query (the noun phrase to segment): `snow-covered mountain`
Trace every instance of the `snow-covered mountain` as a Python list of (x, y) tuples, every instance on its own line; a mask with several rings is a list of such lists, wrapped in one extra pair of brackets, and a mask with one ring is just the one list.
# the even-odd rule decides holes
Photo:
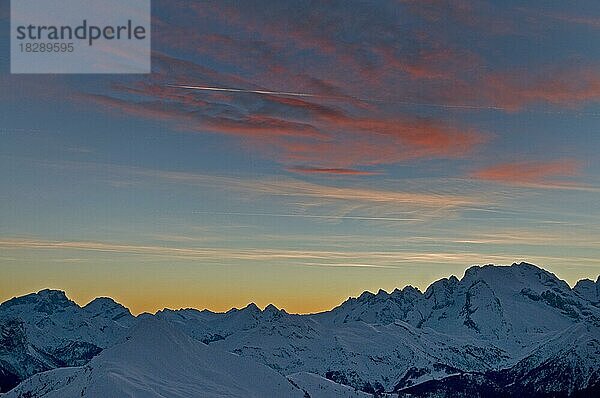
[(11, 299), (0, 305), (0, 392), (12, 388), (20, 381), (38, 372), (59, 367), (83, 365), (105, 348), (114, 344), (135, 323), (135, 319), (128, 309), (108, 298), (98, 298), (83, 307), (68, 299), (63, 291), (43, 290), (37, 293)]
[[(331, 311), (308, 316), (290, 315), (271, 306), (262, 311), (252, 305), (220, 315), (193, 310), (161, 311), (156, 316), (170, 322), (196, 338), (228, 351), (252, 358), (286, 374), (308, 371), (368, 392), (399, 391), (429, 380), (470, 372), (499, 371), (513, 366), (542, 349), (557, 353), (564, 345), (557, 338), (574, 326), (585, 325), (591, 335), (599, 337), (600, 311), (589, 301), (551, 273), (529, 264), (516, 264), (510, 267), (483, 266), (469, 268), (461, 280), (453, 277), (435, 282), (423, 293), (411, 287), (392, 292), (364, 293), (358, 298), (350, 299)], [(600, 369), (600, 358), (591, 357), (588, 363), (589, 367), (573, 370), (585, 372), (589, 369)], [(578, 387), (587, 387), (589, 379)]]
[[(289, 314), (271, 305), (263, 310), (254, 305), (221, 313), (191, 309), (162, 311), (145, 317), (155, 318), (196, 342), (218, 352), (230, 352), (237, 359), (265, 365), (288, 379), (312, 397), (387, 393), (402, 396), (513, 396), (571, 396), (600, 392), (600, 305), (598, 281), (584, 280), (572, 288), (551, 273), (530, 264), (522, 263), (509, 266), (470, 267), (460, 280), (454, 276), (434, 282), (423, 293), (412, 286), (390, 292), (366, 293), (349, 299), (331, 311), (309, 315)], [(57, 367), (80, 366), (101, 352), (91, 363), (102, 358), (134, 330), (139, 334), (140, 325), (132, 328), (138, 321), (123, 307), (109, 299), (98, 299), (82, 308), (67, 299), (61, 291), (42, 292), (14, 299), (0, 305), (1, 342), (0, 347), (0, 381), (9, 387), (32, 374)], [(29, 380), (50, 380), (66, 370), (57, 370)], [(161, 376), (166, 384), (174, 382), (168, 373)]]
[(7, 394), (5, 398), (39, 397), (54, 398), (77, 397), (183, 398), (196, 397), (219, 397), (260, 398), (270, 396), (286, 398), (302, 398), (305, 392), (274, 370), (241, 357), (212, 348), (187, 336), (164, 322), (153, 318), (145, 318), (138, 323), (124, 340), (101, 353), (84, 366), (71, 368), (63, 368), (41, 373), (30, 378)]

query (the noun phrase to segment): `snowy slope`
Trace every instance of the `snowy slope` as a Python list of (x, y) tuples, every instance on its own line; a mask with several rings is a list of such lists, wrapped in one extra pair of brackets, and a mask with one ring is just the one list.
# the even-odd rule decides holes
[(138, 324), (124, 342), (104, 351), (83, 367), (59, 369), (38, 374), (27, 380), (2, 398), (33, 397), (60, 398), (91, 397), (115, 397), (148, 398), (238, 397), (243, 398), (275, 396), (280, 397), (303, 397), (305, 393), (284, 377), (267, 367), (232, 354), (221, 352), (192, 339), (162, 321), (146, 318)]
[(288, 379), (300, 387), (309, 394), (311, 398), (373, 398), (372, 394), (369, 394), (344, 385), (339, 384), (314, 374), (306, 372), (301, 372), (288, 376)]

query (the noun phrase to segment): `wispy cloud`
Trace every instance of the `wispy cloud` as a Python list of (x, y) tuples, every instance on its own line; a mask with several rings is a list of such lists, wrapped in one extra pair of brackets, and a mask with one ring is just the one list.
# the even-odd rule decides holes
[[(132, 255), (144, 255), (207, 261), (214, 262), (224, 265), (232, 261), (267, 261), (271, 260), (282, 261), (292, 261), (296, 264), (315, 265), (315, 261), (319, 261), (319, 266), (346, 267), (366, 267), (370, 265), (360, 261), (368, 258), (373, 262), (372, 267), (390, 266), (396, 263), (418, 260), (429, 261), (433, 258), (448, 258), (442, 254), (428, 255), (421, 253), (384, 252), (347, 252), (312, 250), (241, 249), (213, 248), (188, 248), (165, 246), (121, 244), (106, 242), (78, 241), (61, 241), (12, 238), (14, 239), (0, 239), (0, 247), (7, 249), (44, 250), (79, 251), (84, 251)], [(348, 259), (354, 261), (349, 263)]]
[(271, 175), (259, 177), (255, 175), (244, 175), (232, 176), (152, 169), (85, 162), (36, 162), (48, 168), (54, 168), (76, 172), (84, 170), (89, 173), (99, 173), (104, 180), (116, 186), (129, 186), (133, 184), (150, 184), (163, 183), (202, 187), (222, 190), (243, 192), (251, 196), (267, 196), (284, 199), (310, 207), (330, 205), (337, 209), (327, 214), (322, 214), (324, 218), (334, 218), (348, 215), (349, 210), (363, 209), (370, 213), (363, 218), (367, 219), (374, 214), (392, 219), (394, 214), (423, 210), (416, 219), (433, 216), (434, 212), (442, 212), (438, 215), (443, 217), (443, 212), (474, 207), (491, 206), (494, 202), (490, 196), (474, 192), (448, 192), (440, 187), (435, 189), (420, 182), (405, 182), (402, 190), (383, 189), (374, 187), (365, 187), (350, 182), (344, 185), (308, 182), (300, 179)]
[[(523, 259), (528, 260), (519, 255), (501, 255), (459, 251), (449, 252), (383, 251), (347, 251), (301, 250), (241, 248), (237, 249), (219, 248), (204, 248), (160, 246), (88, 241), (64, 241), (12, 238), (2, 238), (0, 242), (0, 247), (6, 250), (47, 250), (87, 252), (96, 252), (108, 254), (150, 256), (201, 261), (200, 263), (214, 263), (224, 266), (240, 261), (273, 261), (283, 266), (297, 265), (342, 268), (381, 268), (400, 267), (406, 264), (459, 264), (464, 266), (489, 263), (504, 264)], [(593, 265), (597, 264), (597, 259), (582, 257), (570, 257), (572, 263)], [(562, 259), (556, 257), (544, 256), (535, 256), (535, 260), (543, 262), (550, 261), (555, 262)], [(77, 257), (77, 261), (83, 261), (85, 257)]]
[(324, 168), (310, 167), (296, 166), (294, 167), (288, 167), (286, 170), (296, 173), (307, 174), (325, 174), (357, 176), (374, 175), (383, 173), (375, 171), (359, 170), (355, 169), (333, 168)]
[(404, 222), (422, 221), (423, 219), (406, 217), (402, 218), (398, 217), (385, 217), (363, 216), (355, 216), (325, 215), (303, 214), (291, 213), (287, 214), (275, 213), (258, 213), (236, 212), (215, 212), (195, 211), (194, 214), (206, 214), (219, 215), (234, 216), (257, 217), (271, 217), (294, 218), (319, 219), (330, 220), (347, 220), (370, 221), (381, 221)]
[[(272, 223), (267, 219), (277, 217), (284, 219), (312, 221), (316, 224), (334, 226), (349, 222), (376, 224), (390, 228), (400, 223), (411, 225), (456, 218), (468, 210), (495, 207), (505, 198), (497, 193), (477, 191), (466, 181), (455, 184), (440, 180), (386, 180), (366, 186), (355, 178), (340, 179), (323, 179), (317, 183), (290, 176), (269, 174), (263, 175), (242, 173), (234, 175), (162, 170), (111, 164), (75, 161), (45, 161), (25, 158), (18, 160), (29, 167), (34, 167), (46, 174), (81, 178), (104, 186), (114, 192), (144, 189), (185, 193), (185, 209), (170, 206), (162, 207), (158, 213), (173, 220), (179, 217), (192, 218), (194, 211), (205, 212), (210, 217), (229, 214), (246, 223), (262, 225)], [(202, 206), (194, 206), (194, 199), (206, 194), (229, 198), (222, 204)], [(182, 235), (172, 229), (168, 234)], [(193, 217), (198, 222), (200, 217)]]
[[(277, 177), (251, 178), (241, 178), (218, 176), (211, 176), (192, 173), (138, 170), (138, 174), (178, 184), (209, 185), (222, 189), (246, 192), (252, 195), (268, 196), (299, 204), (303, 209), (312, 209), (313, 213), (304, 213), (283, 216), (327, 219), (332, 220), (352, 219), (370, 221), (392, 221), (419, 222), (434, 218), (445, 217), (450, 212), (476, 206), (487, 206), (492, 203), (491, 198), (475, 194), (470, 195), (439, 192), (399, 191), (353, 186), (325, 185), (294, 179)], [(396, 214), (401, 214), (412, 210), (418, 214), (408, 217), (397, 217)]]

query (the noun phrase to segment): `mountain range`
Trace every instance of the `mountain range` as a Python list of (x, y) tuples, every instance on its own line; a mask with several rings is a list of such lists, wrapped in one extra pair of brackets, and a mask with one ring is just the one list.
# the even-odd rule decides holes
[(83, 307), (68, 299), (63, 291), (45, 290), (9, 300), (0, 305), (0, 390), (2, 398), (69, 397), (345, 397), (389, 396), (394, 397), (575, 397), (600, 396), (600, 280), (580, 280), (573, 288), (550, 272), (528, 263), (505, 266), (473, 266), (460, 279), (454, 276), (434, 282), (423, 292), (410, 286), (390, 292), (366, 292), (327, 312), (304, 315), (290, 314), (271, 305), (262, 310), (253, 304), (223, 313), (192, 309), (168, 310), (136, 316), (110, 298), (98, 298)]

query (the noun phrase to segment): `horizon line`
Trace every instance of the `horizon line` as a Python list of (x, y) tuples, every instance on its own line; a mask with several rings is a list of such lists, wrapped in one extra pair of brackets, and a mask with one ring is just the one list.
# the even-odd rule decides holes
[(194, 310), (199, 312), (203, 312), (207, 311), (216, 314), (225, 314), (234, 310), (240, 311), (253, 306), (263, 313), (270, 305), (277, 310), (292, 315), (314, 315), (331, 311), (348, 301), (353, 299), (357, 299), (365, 294), (370, 294), (374, 296), (382, 292), (389, 296), (396, 291), (403, 291), (408, 288), (416, 289), (420, 294), (424, 294), (433, 284), (443, 280), (448, 280), (454, 277), (460, 282), (465, 278), (466, 274), (470, 269), (491, 267), (498, 268), (509, 268), (517, 266), (530, 266), (545, 271), (566, 284), (572, 290), (579, 282), (587, 280), (596, 283), (600, 283), (600, 273), (597, 277), (595, 281), (590, 278), (583, 278), (578, 280), (573, 286), (559, 277), (554, 273), (538, 265), (524, 261), (521, 261), (510, 264), (472, 264), (465, 269), (461, 278), (453, 274), (433, 281), (423, 290), (417, 286), (406, 284), (401, 288), (397, 287), (390, 291), (380, 288), (376, 293), (369, 290), (365, 290), (356, 296), (350, 296), (338, 304), (331, 308), (312, 312), (289, 312), (283, 307), (278, 307), (275, 303), (271, 302), (261, 307), (252, 300), (243, 306), (239, 307), (235, 306), (223, 311), (213, 310), (205, 307), (201, 309), (197, 307), (183, 307), (176, 308), (164, 307), (153, 312), (144, 311), (134, 314), (130, 308), (108, 295), (100, 295), (95, 297), (86, 303), (82, 304), (69, 296), (66, 289), (48, 287), (35, 291), (12, 297), (0, 302), (0, 306), (13, 300), (32, 295), (39, 295), (44, 291), (62, 293), (68, 300), (73, 302), (82, 309), (99, 299), (108, 299), (128, 310), (135, 318), (145, 315), (155, 315), (163, 311), (171, 311)]

